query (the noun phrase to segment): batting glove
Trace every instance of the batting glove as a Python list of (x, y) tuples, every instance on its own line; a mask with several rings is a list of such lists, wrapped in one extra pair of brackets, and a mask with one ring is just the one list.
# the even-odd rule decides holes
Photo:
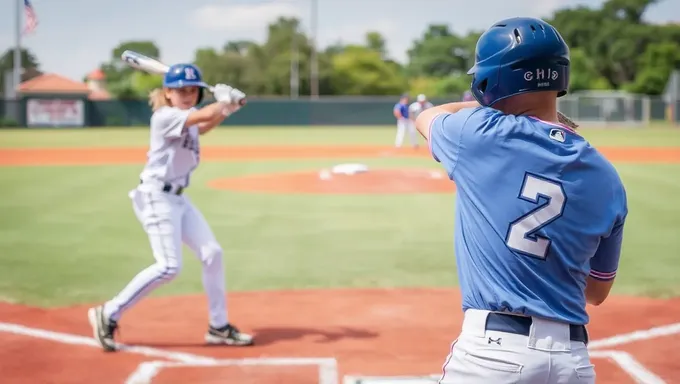
[(222, 102), (226, 104), (234, 104), (238, 105), (241, 100), (245, 99), (246, 95), (240, 90), (225, 84), (216, 84), (214, 87), (213, 95), (218, 102)]

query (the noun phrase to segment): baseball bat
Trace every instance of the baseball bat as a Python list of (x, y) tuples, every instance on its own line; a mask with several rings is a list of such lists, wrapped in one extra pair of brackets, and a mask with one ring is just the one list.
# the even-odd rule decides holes
[[(140, 70), (153, 74), (163, 75), (167, 73), (170, 67), (156, 59), (147, 56), (137, 52), (129, 50), (127, 50), (122, 53), (121, 58), (128, 66)], [(242, 106), (246, 104), (246, 99), (243, 99), (238, 102)], [(208, 86), (209, 92), (214, 92), (214, 86)]]
[(579, 125), (573, 121), (573, 120), (562, 113), (558, 111), (558, 120), (563, 124), (571, 128), (575, 129), (579, 127)]

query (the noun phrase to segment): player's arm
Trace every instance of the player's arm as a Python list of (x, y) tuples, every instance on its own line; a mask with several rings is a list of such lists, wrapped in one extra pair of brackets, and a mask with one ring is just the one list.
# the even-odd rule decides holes
[(222, 112), (211, 120), (205, 121), (198, 124), (199, 132), (200, 134), (204, 134), (210, 131), (214, 128), (219, 125), (229, 116), (241, 108), (241, 106), (237, 104), (229, 104), (224, 106)]
[(228, 103), (219, 101), (208, 105), (189, 114), (185, 123), (186, 127), (197, 125), (207, 127), (213, 128), (224, 120), (228, 116), (227, 109), (230, 105)]
[(623, 234), (624, 222), (623, 220), (615, 226), (609, 236), (602, 239), (596, 252), (590, 262), (591, 269), (587, 280), (585, 293), (587, 302), (596, 306), (602, 304), (608, 296), (613, 286), (615, 279), (620, 257)]
[(215, 120), (220, 117), (224, 118), (223, 111), (229, 104), (218, 101), (200, 109), (195, 109), (181, 110), (177, 108), (163, 108), (154, 113), (151, 119), (151, 127), (165, 137), (170, 138), (176, 138), (181, 137), (188, 127), (198, 124)]
[(443, 114), (454, 114), (463, 109), (470, 108), (475, 108), (480, 106), (478, 102), (474, 101), (470, 102), (457, 102), (449, 103), (426, 109), (422, 111), (415, 120), (416, 128), (425, 139), (426, 141), (430, 142), (430, 129), (436, 117)]
[[(422, 111), (416, 119), (415, 124), (416, 128), (426, 140), (432, 157), (444, 167), (450, 179), (454, 181), (454, 171), (461, 155), (461, 142), (465, 130), (476, 130), (478, 125), (484, 124), (486, 111), (478, 111), (477, 104), (465, 103), (453, 103)], [(465, 136), (470, 137), (468, 145), (477, 139), (477, 135)]]
[(400, 119), (403, 118), (403, 117), (400, 110), (398, 106), (395, 106), (393, 109), (393, 114), (396, 119)]
[(210, 131), (214, 128), (219, 125), (225, 120), (226, 116), (225, 114), (221, 114), (219, 115), (214, 117), (213, 119), (199, 123), (197, 125), (199, 130), (199, 134), (204, 134)]
[[(238, 89), (225, 84), (216, 84), (213, 88), (213, 94), (217, 102), (203, 108), (196, 112), (200, 112), (207, 108), (210, 109), (201, 117), (201, 120), (195, 123), (198, 126), (200, 134), (204, 134), (213, 129), (229, 116), (241, 108), (240, 101), (245, 99), (246, 95)], [(189, 123), (189, 126), (194, 125)]]

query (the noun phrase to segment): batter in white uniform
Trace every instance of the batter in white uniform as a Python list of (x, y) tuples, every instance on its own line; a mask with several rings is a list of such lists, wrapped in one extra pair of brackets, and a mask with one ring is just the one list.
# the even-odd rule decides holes
[(200, 158), (199, 135), (206, 133), (218, 125), (228, 116), (240, 108), (239, 102), (245, 99), (245, 94), (239, 90), (223, 84), (216, 85), (214, 91), (216, 102), (199, 109), (195, 107), (202, 99), (204, 88), (209, 87), (202, 81), (199, 69), (192, 64), (179, 64), (171, 67), (163, 82), (163, 88), (152, 92), (150, 103), (154, 111), (150, 126), (150, 146), (147, 163), (140, 176), (141, 182), (129, 195), (136, 215), (148, 235), (155, 262), (137, 274), (120, 293), (103, 305), (89, 310), (88, 315), (96, 341), (107, 351), (116, 351), (114, 335), (122, 314), (155, 289), (176, 277), (182, 268), (182, 243), (187, 244), (201, 261), (203, 285), (208, 298), (209, 327), (205, 337), (206, 342), (211, 344), (252, 345), (253, 337), (241, 332), (229, 322), (227, 311), (225, 279), (222, 250), (205, 218), (183, 193), (190, 183), (191, 175), (198, 165)]

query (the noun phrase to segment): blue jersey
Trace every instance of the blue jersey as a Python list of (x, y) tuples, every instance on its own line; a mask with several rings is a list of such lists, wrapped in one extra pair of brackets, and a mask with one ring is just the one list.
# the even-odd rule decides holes
[(576, 324), (588, 324), (585, 294), (586, 279), (588, 275), (601, 280), (614, 279), (617, 270), (627, 207), (625, 190), (615, 168), (583, 138), (567, 127), (524, 116), (506, 115), (494, 109), (481, 107), (437, 116), (430, 127), (430, 147), (434, 158), (442, 164), (457, 187), (454, 244), (464, 311), (469, 308), (511, 312)]
[(394, 110), (399, 110), (400, 113), (403, 118), (408, 118), (409, 116), (409, 108), (408, 104), (401, 103), (397, 103), (394, 107)]

